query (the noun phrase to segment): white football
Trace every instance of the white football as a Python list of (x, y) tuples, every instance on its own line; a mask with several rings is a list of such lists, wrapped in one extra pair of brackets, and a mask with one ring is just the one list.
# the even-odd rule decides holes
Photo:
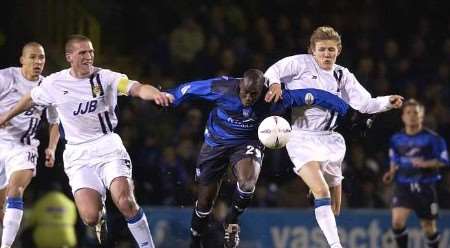
[(258, 128), (258, 137), (262, 144), (267, 147), (271, 149), (277, 149), (281, 148), (285, 146), (289, 140), (290, 135), (291, 131), (291, 127), (287, 120), (279, 116), (271, 116), (264, 119), (260, 124)]

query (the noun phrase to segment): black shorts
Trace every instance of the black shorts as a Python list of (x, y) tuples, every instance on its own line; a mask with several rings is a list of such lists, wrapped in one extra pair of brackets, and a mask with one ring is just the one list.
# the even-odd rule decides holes
[(264, 147), (257, 141), (249, 141), (249, 142), (242, 144), (231, 146), (210, 146), (205, 143), (203, 144), (198, 157), (196, 169), (196, 181), (199, 183), (204, 185), (219, 181), (223, 176), (227, 170), (227, 167), (230, 163), (233, 167), (241, 160), (247, 158), (251, 158), (256, 161), (261, 165), (263, 158), (263, 151)]
[(396, 184), (394, 190), (394, 195), (392, 201), (392, 207), (402, 207), (414, 210), (419, 219), (436, 219), (438, 215), (438, 202), (436, 189), (434, 184)]

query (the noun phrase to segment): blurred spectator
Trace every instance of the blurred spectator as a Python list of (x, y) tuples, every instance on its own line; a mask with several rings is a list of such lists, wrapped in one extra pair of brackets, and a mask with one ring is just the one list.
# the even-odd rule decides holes
[(346, 192), (347, 202), (348, 206), (352, 208), (380, 208), (386, 206), (379, 194), (377, 190), (377, 186), (380, 182), (380, 169), (377, 162), (366, 155), (362, 146), (355, 143), (349, 149), (350, 154), (349, 158), (344, 166), (344, 174), (345, 179), (343, 182), (344, 191)]
[(33, 237), (35, 243), (38, 248), (55, 248), (76, 247), (77, 243), (75, 232), (75, 225), (77, 221), (77, 213), (75, 205), (73, 201), (61, 192), (61, 186), (58, 184), (53, 184), (53, 188), (45, 193), (35, 204), (29, 219), (29, 225), (34, 226)]
[(175, 149), (170, 146), (166, 146), (163, 150), (162, 156), (160, 162), (158, 163), (160, 170), (160, 184), (159, 186), (162, 192), (161, 196), (163, 197), (162, 202), (163, 205), (182, 205), (191, 204), (192, 200), (188, 191), (190, 182), (186, 167), (177, 156)]
[(197, 53), (203, 48), (204, 44), (204, 35), (201, 27), (197, 23), (193, 17), (188, 17), (183, 19), (181, 25), (176, 28), (170, 35), (170, 49), (173, 61), (176, 63), (188, 63), (192, 62)]

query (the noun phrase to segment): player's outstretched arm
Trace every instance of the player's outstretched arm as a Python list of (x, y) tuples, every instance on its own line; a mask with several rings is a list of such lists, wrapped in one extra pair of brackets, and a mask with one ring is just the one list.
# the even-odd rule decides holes
[(29, 92), (28, 94), (24, 95), (14, 107), (9, 111), (1, 115), (0, 116), (0, 127), (4, 126), (9, 120), (23, 112), (32, 107), (34, 103)]
[(213, 102), (221, 98), (223, 94), (219, 91), (213, 90), (213, 86), (216, 81), (226, 80), (229, 78), (215, 78), (209, 79), (189, 82), (181, 84), (175, 88), (168, 90), (174, 97), (174, 106), (177, 106), (183, 102), (193, 99), (200, 99), (209, 101)]
[(131, 96), (140, 98), (144, 100), (153, 101), (158, 105), (163, 106), (168, 106), (173, 102), (174, 98), (172, 95), (165, 92), (161, 92), (156, 88), (150, 85), (146, 85), (136, 82), (130, 87), (129, 93)]
[(341, 116), (345, 116), (349, 112), (350, 106), (343, 100), (337, 96), (329, 92), (322, 90), (318, 89), (314, 89), (306, 88), (308, 89), (286, 90), (283, 93), (282, 103), (285, 108), (287, 108), (308, 105), (315, 106), (319, 106), (328, 109), (332, 111), (336, 111)]

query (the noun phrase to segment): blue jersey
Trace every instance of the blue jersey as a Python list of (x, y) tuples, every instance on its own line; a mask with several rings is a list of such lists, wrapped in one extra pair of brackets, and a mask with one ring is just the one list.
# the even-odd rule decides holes
[(433, 183), (441, 179), (441, 175), (438, 169), (418, 168), (414, 168), (411, 162), (412, 159), (418, 159), (429, 160), (436, 159), (447, 166), (449, 165), (447, 147), (445, 140), (434, 132), (426, 129), (425, 129), (414, 135), (409, 135), (402, 131), (395, 134), (391, 137), (389, 153), (391, 164), (398, 166), (395, 177), (396, 182), (401, 184), (418, 183)]
[(209, 146), (230, 145), (238, 145), (248, 141), (257, 139), (257, 128), (259, 123), (266, 117), (281, 110), (296, 106), (300, 106), (308, 104), (323, 107), (338, 112), (342, 117), (347, 113), (349, 106), (341, 99), (335, 95), (325, 91), (314, 89), (284, 90), (282, 100), (277, 103), (266, 103), (263, 96), (252, 106), (246, 107), (242, 105), (239, 95), (239, 87), (240, 79), (228, 77), (222, 77), (199, 81), (190, 82), (182, 84), (176, 88), (168, 91), (175, 96), (174, 105), (176, 106), (188, 99), (203, 99), (214, 103), (215, 107), (210, 112), (205, 130), (205, 141)]

